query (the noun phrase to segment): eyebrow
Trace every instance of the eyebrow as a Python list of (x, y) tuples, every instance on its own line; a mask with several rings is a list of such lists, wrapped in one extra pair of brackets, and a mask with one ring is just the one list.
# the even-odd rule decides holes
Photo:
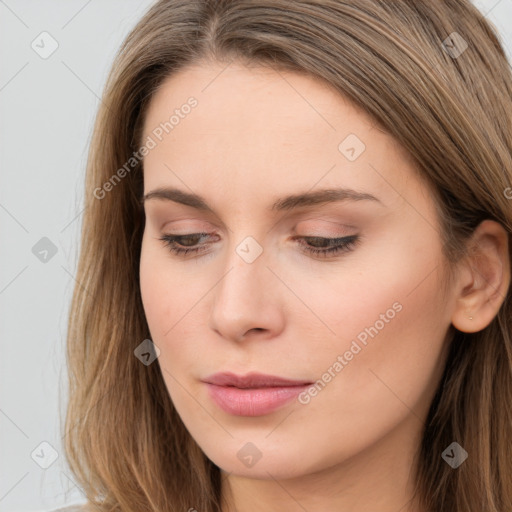
[[(276, 200), (270, 208), (270, 211), (288, 211), (302, 207), (310, 207), (318, 205), (344, 201), (358, 201), (367, 200), (377, 202), (384, 206), (382, 202), (376, 197), (370, 194), (345, 188), (332, 188), (330, 189), (323, 189), (312, 192), (311, 191), (290, 195)], [(203, 197), (193, 193), (189, 193), (175, 188), (158, 188), (142, 196), (141, 204), (152, 199), (168, 200), (192, 207), (201, 211), (215, 213)]]

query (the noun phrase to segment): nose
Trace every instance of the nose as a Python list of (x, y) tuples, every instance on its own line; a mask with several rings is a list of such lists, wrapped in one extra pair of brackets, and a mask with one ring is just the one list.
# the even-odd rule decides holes
[(239, 342), (254, 338), (260, 339), (270, 339), (280, 334), (284, 327), (282, 296), (282, 283), (276, 278), (275, 269), (269, 270), (269, 260), (264, 250), (252, 263), (242, 257), (236, 251), (232, 250), (224, 268), (223, 276), (212, 291), (213, 297), (209, 322), (209, 326), (221, 336), (226, 339)]

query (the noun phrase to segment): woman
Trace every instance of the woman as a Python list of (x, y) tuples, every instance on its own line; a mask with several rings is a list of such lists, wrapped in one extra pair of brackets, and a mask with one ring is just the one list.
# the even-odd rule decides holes
[(87, 511), (200, 511), (309, 510), (444, 512), (480, 511), (501, 512), (512, 510), (512, 308), (510, 291), (512, 211), (512, 82), (509, 65), (495, 32), (469, 1), (285, 0), (208, 1), (160, 0), (147, 13), (124, 42), (109, 76), (98, 115), (88, 162), (82, 244), (68, 338), (70, 394), (64, 438), (70, 466), (90, 502)]

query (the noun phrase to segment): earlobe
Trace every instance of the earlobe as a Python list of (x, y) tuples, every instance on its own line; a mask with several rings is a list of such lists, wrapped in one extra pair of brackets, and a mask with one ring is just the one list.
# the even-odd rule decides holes
[(456, 305), (452, 317), (452, 323), (456, 329), (463, 332), (472, 333), (480, 331), (489, 325), (498, 312), (505, 299), (510, 283), (510, 264), (508, 244), (508, 233), (500, 223), (490, 220), (485, 220), (479, 224), (469, 242), (468, 255), (461, 265), (459, 275)]

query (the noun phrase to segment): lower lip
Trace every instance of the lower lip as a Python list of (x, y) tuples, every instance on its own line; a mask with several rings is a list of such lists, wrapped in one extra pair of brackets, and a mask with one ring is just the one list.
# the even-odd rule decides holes
[(290, 402), (311, 385), (289, 386), (245, 389), (229, 386), (220, 386), (207, 383), (208, 391), (212, 399), (221, 409), (230, 414), (241, 416), (259, 416), (271, 413)]

